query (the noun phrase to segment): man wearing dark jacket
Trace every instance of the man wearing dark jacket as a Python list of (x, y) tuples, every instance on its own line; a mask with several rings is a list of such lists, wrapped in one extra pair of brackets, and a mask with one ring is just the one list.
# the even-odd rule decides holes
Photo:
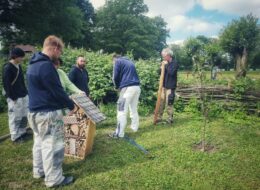
[(34, 54), (30, 61), (27, 72), (27, 76), (29, 97), (29, 109), (28, 118), (30, 126), (33, 130), (34, 135), (33, 156), (33, 178), (40, 178), (45, 177), (45, 183), (47, 187), (51, 187), (67, 185), (73, 182), (73, 177), (64, 177), (62, 171), (62, 164), (64, 157), (64, 139), (63, 118), (62, 109), (68, 107), (72, 112), (76, 110), (73, 102), (66, 94), (62, 86), (57, 72), (52, 61), (60, 57), (63, 47), (63, 42), (55, 36), (50, 36), (45, 39), (42, 52)]
[(120, 89), (120, 95), (117, 104), (117, 127), (115, 132), (109, 136), (115, 138), (120, 138), (124, 137), (124, 132), (127, 122), (127, 114), (129, 108), (130, 110), (131, 124), (131, 128), (135, 133), (138, 129), (139, 125), (139, 118), (137, 109), (140, 93), (141, 92), (139, 78), (137, 73), (135, 67), (134, 63), (125, 57), (121, 57), (117, 55), (114, 55), (113, 58), (114, 67), (113, 72), (113, 81), (116, 89)]
[(7, 96), (8, 110), (9, 126), (11, 137), (12, 142), (23, 142), (23, 137), (26, 133), (27, 118), (28, 108), (28, 101), (27, 90), (25, 86), (24, 78), (22, 68), (20, 64), (22, 61), (25, 54), (23, 50), (19, 48), (14, 48), (11, 52), (11, 58), (9, 62), (3, 66), (3, 85), (6, 98)]
[(163, 60), (162, 64), (165, 64), (165, 71), (163, 85), (161, 96), (161, 102), (159, 110), (158, 119), (157, 121), (160, 122), (162, 121), (163, 113), (166, 106), (168, 116), (167, 121), (169, 123), (173, 123), (173, 106), (175, 95), (175, 91), (177, 84), (177, 77), (178, 65), (174, 59), (173, 58), (173, 53), (171, 49), (168, 48), (164, 48), (161, 53)]
[(88, 89), (89, 78), (87, 70), (85, 69), (86, 61), (84, 57), (83, 56), (79, 56), (77, 59), (76, 64), (71, 69), (69, 74), (69, 78), (72, 83), (81, 90), (85, 92), (88, 97), (89, 95), (89, 87)]

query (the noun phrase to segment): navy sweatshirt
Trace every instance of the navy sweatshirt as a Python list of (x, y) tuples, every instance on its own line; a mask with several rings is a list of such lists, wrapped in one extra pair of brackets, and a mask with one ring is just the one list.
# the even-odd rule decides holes
[(179, 67), (176, 61), (174, 60), (171, 61), (171, 62), (165, 65), (165, 73), (164, 78), (163, 87), (167, 89), (175, 89), (177, 85), (177, 72)]
[(62, 86), (57, 72), (52, 62), (48, 56), (40, 52), (35, 54), (34, 54), (29, 63), (29, 66), (27, 72), (28, 91), (29, 97), (29, 110), (32, 112), (45, 112), (58, 110), (67, 107), (71, 110), (74, 108), (74, 104), (72, 100), (68, 96), (65, 92)]
[(139, 78), (137, 73), (136, 70), (134, 63), (128, 59), (124, 57), (119, 57), (121, 58), (116, 58), (116, 60), (114, 64), (113, 73), (113, 81), (116, 88), (117, 89), (121, 89), (125, 87), (132, 86), (139, 86), (140, 84)]
[[(19, 72), (18, 69), (12, 63), (8, 63), (4, 65), (3, 70), (2, 81), (3, 79), (3, 86), (6, 93), (6, 96), (14, 101), (18, 99), (19, 98), (25, 97), (27, 94), (27, 90), (25, 86), (24, 78), (22, 70), (22, 68), (19, 64)], [(18, 73), (18, 76), (16, 80), (15, 79)], [(13, 84), (12, 84), (13, 82), (15, 83)], [(15, 80), (15, 82), (13, 81)]]
[(70, 71), (69, 76), (70, 81), (77, 87), (81, 90), (85, 92), (88, 97), (89, 95), (89, 87), (88, 89), (89, 78), (88, 73), (86, 69), (81, 69), (76, 66), (73, 66)]

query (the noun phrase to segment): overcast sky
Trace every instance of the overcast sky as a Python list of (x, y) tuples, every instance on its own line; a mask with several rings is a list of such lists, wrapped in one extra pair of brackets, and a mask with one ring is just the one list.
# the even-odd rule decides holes
[[(161, 15), (168, 24), (168, 28), (170, 29), (170, 36), (167, 40), (167, 44), (173, 43), (177, 43), (181, 42), (191, 36), (204, 35), (209, 37), (213, 37), (217, 36), (222, 28), (229, 22), (240, 17), (248, 14), (251, 12), (255, 16), (260, 17), (260, 0), (144, 0), (144, 3), (148, 6), (149, 10), (147, 16), (152, 17)], [(90, 0), (96, 10), (97, 9), (104, 4), (105, 0)]]

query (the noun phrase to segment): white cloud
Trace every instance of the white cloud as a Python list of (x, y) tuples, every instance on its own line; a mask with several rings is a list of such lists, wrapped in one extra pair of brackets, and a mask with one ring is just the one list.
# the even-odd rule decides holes
[(90, 4), (91, 2), (93, 6), (96, 10), (97, 9), (105, 4), (105, 0), (89, 0)]
[(260, 16), (260, 1), (258, 0), (198, 0), (198, 3), (201, 4), (204, 9), (211, 10), (218, 10), (218, 11), (227, 13), (231, 14), (235, 14), (239, 16), (245, 15), (251, 13), (253, 13), (253, 15)]
[(220, 31), (218, 30), (221, 29), (222, 25), (219, 23), (212, 23), (199, 19), (189, 18), (182, 15), (178, 15), (171, 18), (170, 18), (168, 23), (173, 32), (183, 31), (187, 32), (202, 33), (208, 33), (216, 31)]
[(185, 45), (184, 44), (184, 41), (186, 40), (174, 40), (176, 41), (168, 42), (168, 45), (175, 44), (181, 46)]
[(160, 15), (165, 18), (170, 17), (174, 15), (183, 14), (187, 12), (192, 9), (192, 8), (195, 4), (195, 0), (184, 0), (178, 1), (180, 0), (144, 0), (144, 3), (148, 6), (149, 10), (148, 16), (156, 16)]
[[(161, 15), (168, 24), (168, 28), (170, 29), (171, 38), (166, 40), (173, 41), (173, 36), (176, 36), (175, 40), (183, 39), (184, 36), (190, 36), (203, 35), (210, 36), (217, 35), (222, 27), (223, 27), (223, 23), (208, 22), (206, 18), (190, 18), (185, 16), (185, 13), (189, 12), (197, 4), (201, 5), (204, 9), (209, 10), (216, 10), (221, 13), (234, 14), (239, 16), (247, 14), (251, 12), (256, 16), (260, 17), (260, 0), (180, 0), (144, 0), (144, 2), (148, 7), (150, 12), (146, 15), (152, 17)], [(94, 7), (96, 9), (105, 4), (105, 0), (90, 0)], [(182, 37), (178, 34), (183, 34)]]

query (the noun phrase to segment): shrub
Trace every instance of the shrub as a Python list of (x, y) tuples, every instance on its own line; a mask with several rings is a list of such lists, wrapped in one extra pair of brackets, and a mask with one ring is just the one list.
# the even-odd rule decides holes
[(232, 83), (232, 87), (235, 94), (238, 99), (242, 97), (242, 95), (244, 95), (246, 91), (251, 90), (253, 90), (255, 87), (255, 82), (251, 79), (247, 77), (243, 78), (241, 78), (233, 81)]
[(158, 72), (159, 68), (159, 64), (154, 60), (149, 60), (143, 61), (145, 60), (138, 60), (140, 61), (136, 62), (136, 67), (139, 77), (141, 84), (141, 93), (140, 100), (143, 104), (150, 105), (150, 106), (155, 104), (156, 100), (158, 87), (159, 83), (159, 76)]
[[(86, 67), (88, 71), (90, 79), (89, 83), (90, 91), (90, 95), (94, 101), (107, 103), (112, 101), (114, 103), (117, 99), (117, 92), (114, 88), (112, 80), (113, 65), (112, 62), (112, 55), (106, 54), (102, 54), (93, 52), (89, 52), (84, 49), (73, 49), (67, 46), (64, 50), (62, 57), (64, 64), (62, 68), (67, 74), (70, 70), (70, 68), (75, 64), (77, 56), (82, 55), (86, 57), (88, 63)], [(141, 82), (141, 91), (140, 101), (144, 104), (149, 105), (153, 105), (156, 99), (156, 92), (158, 87), (159, 73), (158, 75), (159, 64), (154, 60), (140, 60), (135, 62), (136, 67), (138, 75)], [(131, 57), (131, 54), (127, 56)]]
[(181, 97), (177, 99), (174, 103), (174, 107), (176, 112), (183, 112), (185, 108), (185, 103)]

